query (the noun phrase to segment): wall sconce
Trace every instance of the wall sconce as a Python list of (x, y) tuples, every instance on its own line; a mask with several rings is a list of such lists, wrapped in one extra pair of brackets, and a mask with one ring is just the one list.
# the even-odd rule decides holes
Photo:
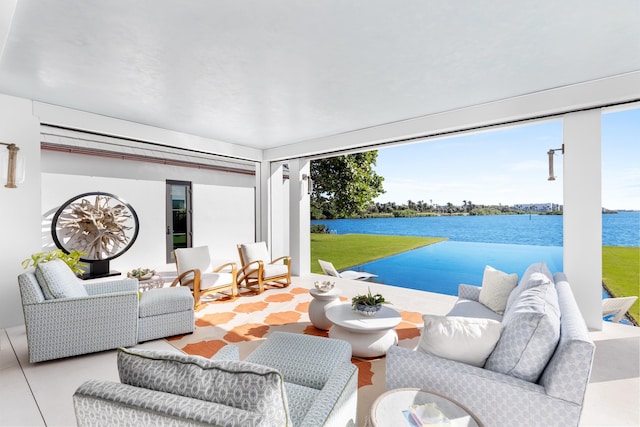
[(307, 194), (310, 195), (312, 191), (313, 187), (313, 183), (311, 178), (310, 175), (304, 174), (302, 176), (302, 180), (307, 181)]
[(547, 152), (548, 156), (549, 164), (549, 174), (548, 181), (553, 181), (555, 180), (554, 169), (554, 155), (556, 151), (561, 151), (562, 154), (564, 154), (564, 143), (561, 148), (555, 149), (551, 149)]
[(10, 188), (16, 188), (18, 184), (22, 184), (25, 179), (25, 164), (23, 156), (19, 153), (19, 149), (15, 144), (11, 144), (0, 142), (0, 145), (3, 145), (7, 147), (7, 151), (0, 154), (0, 175), (2, 176), (5, 183), (5, 187)]

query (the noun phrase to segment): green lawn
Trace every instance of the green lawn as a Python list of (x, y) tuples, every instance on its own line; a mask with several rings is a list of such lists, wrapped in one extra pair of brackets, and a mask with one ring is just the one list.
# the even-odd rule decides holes
[[(640, 295), (640, 247), (634, 247), (603, 246), (603, 281), (608, 289), (617, 297), (636, 296)], [(629, 311), (631, 315), (636, 321), (640, 320), (640, 305), (637, 300)]]
[[(340, 235), (311, 233), (311, 271), (315, 273), (322, 273), (316, 259), (323, 259), (331, 262), (339, 270), (442, 241), (447, 239), (441, 238), (352, 234)], [(616, 297), (631, 296), (640, 295), (640, 247), (619, 247), (603, 246), (603, 281), (612, 293)], [(640, 305), (637, 300), (629, 312), (635, 320), (640, 320)]]
[(448, 239), (440, 238), (405, 236), (395, 236), (352, 234), (339, 235), (335, 234), (323, 234), (311, 233), (311, 272), (316, 273), (323, 273), (317, 261), (321, 259), (332, 262), (335, 267), (339, 270), (424, 246)]

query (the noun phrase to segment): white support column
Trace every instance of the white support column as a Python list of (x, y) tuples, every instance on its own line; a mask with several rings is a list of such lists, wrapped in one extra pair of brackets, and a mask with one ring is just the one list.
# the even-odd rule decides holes
[(564, 270), (567, 275), (577, 302), (587, 325), (591, 329), (602, 330), (601, 300), (602, 296), (602, 219), (601, 196), (601, 110), (589, 110), (565, 115), (563, 122), (563, 136), (565, 152), (563, 157), (564, 207), (563, 223), (564, 235)]
[(271, 211), (270, 207), (271, 203), (269, 192), (271, 180), (270, 163), (268, 162), (263, 162), (256, 165), (256, 216), (255, 241), (265, 241), (268, 245), (270, 241), (269, 227)]
[(289, 198), (288, 186), (289, 182), (283, 178), (283, 163), (279, 162), (274, 162), (270, 164), (271, 173), (270, 178), (271, 182), (270, 189), (270, 204), (271, 208), (270, 217), (269, 246), (272, 258), (289, 255), (289, 226), (288, 222), (289, 208), (288, 198)]
[(292, 258), (292, 274), (298, 276), (310, 274), (310, 197), (308, 193), (310, 182), (309, 180), (303, 180), (303, 175), (310, 176), (310, 161), (302, 159), (289, 160), (289, 173), (290, 177), (289, 182), (289, 221), (290, 225), (289, 230), (290, 254)]

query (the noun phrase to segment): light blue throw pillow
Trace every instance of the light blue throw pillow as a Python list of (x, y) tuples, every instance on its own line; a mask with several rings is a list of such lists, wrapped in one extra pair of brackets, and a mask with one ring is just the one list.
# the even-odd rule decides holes
[(86, 289), (78, 278), (64, 261), (58, 259), (39, 264), (35, 269), (35, 274), (45, 298), (46, 299), (75, 298), (88, 296)]
[(560, 338), (560, 314), (556, 290), (552, 283), (546, 283), (523, 291), (503, 319), (503, 332), (494, 350), (489, 357), (484, 368), (519, 378), (531, 382), (537, 381), (554, 352)]

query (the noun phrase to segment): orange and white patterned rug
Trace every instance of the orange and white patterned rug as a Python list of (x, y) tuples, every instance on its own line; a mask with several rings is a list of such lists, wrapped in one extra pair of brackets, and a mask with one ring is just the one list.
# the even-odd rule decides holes
[[(196, 310), (196, 327), (193, 334), (173, 337), (166, 339), (171, 345), (188, 354), (210, 357), (227, 344), (238, 345), (241, 360), (252, 352), (272, 331), (283, 331), (328, 337), (328, 332), (315, 328), (311, 323), (308, 316), (308, 306), (312, 299), (308, 288), (291, 285), (286, 288), (272, 288), (259, 295), (245, 291), (240, 297), (233, 299), (223, 297), (203, 304)], [(385, 370), (385, 358), (372, 359), (353, 358), (352, 362), (359, 367), (359, 378), (358, 420), (365, 420), (368, 409), (378, 395), (384, 392)], [(419, 339), (422, 323), (422, 313), (403, 311), (395, 307), (401, 315), (403, 320), (396, 328), (399, 340), (398, 345), (405, 347), (415, 347)], [(347, 298), (341, 297), (341, 301), (348, 302)]]

